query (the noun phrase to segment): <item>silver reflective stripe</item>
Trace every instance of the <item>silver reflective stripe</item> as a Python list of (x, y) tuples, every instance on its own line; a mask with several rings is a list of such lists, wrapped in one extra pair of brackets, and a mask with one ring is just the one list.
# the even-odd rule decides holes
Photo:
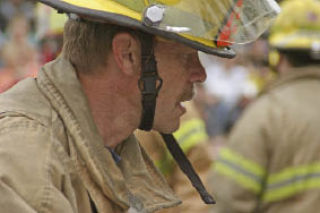
[(242, 187), (256, 194), (260, 193), (265, 179), (266, 171), (262, 166), (255, 162), (251, 160), (228, 148), (223, 148), (220, 152), (218, 161), (215, 163), (214, 168), (215, 171), (227, 177), (232, 180), (238, 184)]
[(312, 189), (320, 189), (320, 163), (314, 163), (312, 164), (287, 168), (277, 173), (271, 174), (268, 178), (267, 182), (266, 191), (263, 197), (263, 202), (270, 202), (282, 200), (296, 195), (297, 194)]
[(223, 159), (222, 159), (218, 161), (220, 162), (220, 163), (225, 165), (225, 166), (230, 168), (236, 172), (245, 176), (253, 181), (257, 182), (258, 184), (262, 184), (263, 182), (263, 178), (258, 176), (255, 174), (247, 170), (240, 166), (239, 165), (227, 160)]

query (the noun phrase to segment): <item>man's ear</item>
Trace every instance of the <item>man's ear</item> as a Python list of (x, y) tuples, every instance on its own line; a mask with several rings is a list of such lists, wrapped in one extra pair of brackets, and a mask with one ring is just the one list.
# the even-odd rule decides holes
[(132, 36), (131, 34), (124, 32), (123, 33), (119, 33), (114, 36), (112, 43), (112, 50), (116, 63), (121, 71), (129, 75), (135, 72), (136, 69), (140, 67), (140, 45), (137, 39)]

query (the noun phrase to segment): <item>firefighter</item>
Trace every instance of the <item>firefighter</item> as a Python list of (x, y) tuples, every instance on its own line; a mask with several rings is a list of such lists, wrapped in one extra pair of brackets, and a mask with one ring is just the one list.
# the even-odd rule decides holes
[(181, 202), (174, 194), (167, 183), (133, 135), (133, 131), (139, 128), (145, 130), (153, 129), (161, 133), (173, 155), (199, 192), (205, 203), (211, 204), (215, 202), (208, 193), (183, 154), (171, 133), (178, 129), (180, 118), (186, 110), (181, 103), (192, 99), (194, 84), (203, 82), (207, 76), (198, 59), (198, 50), (223, 57), (234, 57), (234, 51), (229, 47), (233, 43), (242, 43), (256, 39), (277, 14), (277, 4), (271, 0), (250, 1), (212, 0), (160, 0), (154, 1), (138, 0), (134, 1), (118, 0), (42, 0), (40, 1), (68, 14), (69, 18), (64, 29), (64, 45), (61, 55), (55, 60), (43, 66), (36, 79), (25, 79), (0, 96), (0, 204), (2, 212), (152, 212), (177, 205)]
[(319, 201), (320, 197), (320, 181), (319, 177), (320, 167), (320, 136), (319, 132), (320, 124), (320, 98), (317, 94), (320, 88), (320, 2), (316, 0), (288, 0), (282, 2), (282, 10), (270, 31), (269, 40), (270, 46), (273, 51), (270, 63), (277, 74), (277, 79), (268, 85), (261, 96), (253, 103), (247, 109), (232, 131), (226, 147), (221, 150), (218, 160), (214, 166), (214, 173), (211, 180), (218, 204), (213, 208), (212, 212), (290, 212), (294, 213), (301, 212), (316, 212), (320, 207)]

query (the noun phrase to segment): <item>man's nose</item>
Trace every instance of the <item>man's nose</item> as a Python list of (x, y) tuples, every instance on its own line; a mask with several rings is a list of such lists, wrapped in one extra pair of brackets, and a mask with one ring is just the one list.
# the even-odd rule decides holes
[(202, 83), (206, 80), (207, 76), (206, 72), (202, 65), (201, 64), (199, 59), (198, 54), (197, 54), (193, 56), (192, 60), (189, 61), (190, 64), (189, 68), (191, 69), (191, 74), (190, 81), (193, 83)]

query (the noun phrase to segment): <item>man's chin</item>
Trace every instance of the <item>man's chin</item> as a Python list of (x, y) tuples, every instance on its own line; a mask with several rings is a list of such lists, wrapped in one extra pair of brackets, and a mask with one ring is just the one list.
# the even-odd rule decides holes
[(175, 124), (171, 123), (164, 126), (155, 126), (153, 129), (161, 133), (167, 134), (171, 134), (177, 130), (178, 130), (179, 126), (180, 126), (180, 122), (178, 122)]

